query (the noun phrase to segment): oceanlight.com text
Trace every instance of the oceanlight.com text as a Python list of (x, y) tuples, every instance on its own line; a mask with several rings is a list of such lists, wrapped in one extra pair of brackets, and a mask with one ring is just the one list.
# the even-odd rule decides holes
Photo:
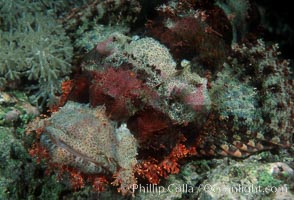
[(266, 194), (279, 192), (286, 193), (288, 192), (288, 189), (286, 185), (278, 187), (274, 186), (268, 186), (264, 187), (251, 184), (251, 185), (236, 184), (236, 185), (228, 187), (229, 186), (219, 186), (211, 184), (201, 184), (197, 187), (193, 187), (192, 185), (186, 184), (170, 184), (166, 186), (163, 186), (151, 184), (134, 184), (131, 189), (133, 192), (152, 193), (162, 194), (163, 193), (169, 192), (174, 193), (172, 192), (189, 193), (194, 193), (203, 191), (213, 193), (242, 193), (246, 195), (246, 194), (253, 193), (262, 193)]

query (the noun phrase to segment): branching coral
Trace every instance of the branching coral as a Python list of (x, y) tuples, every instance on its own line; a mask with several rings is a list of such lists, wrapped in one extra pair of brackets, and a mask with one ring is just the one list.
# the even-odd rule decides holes
[(18, 35), (5, 32), (1, 31), (0, 40), (0, 75), (1, 75), (0, 80), (0, 88), (5, 86), (8, 82), (20, 79), (21, 74), (22, 70), (24, 67), (24, 61), (25, 57), (23, 56), (22, 51), (21, 49), (16, 47), (18, 46), (16, 41), (19, 37)]
[(60, 93), (60, 78), (63, 77), (71, 72), (70, 64), (72, 55), (72, 49), (69, 38), (65, 34), (63, 28), (52, 17), (39, 14), (35, 14), (36, 16), (29, 14), (18, 20), (18, 31), (12, 32), (3, 32), (3, 36), (1, 33), (1, 54), (3, 54), (0, 59), (1, 65), (1, 75), (3, 75), (1, 87), (5, 87), (10, 81), (19, 81), (22, 79), (38, 81), (39, 86), (31, 86), (31, 89), (35, 89), (39, 91), (33, 97), (36, 104), (43, 105), (48, 99), (52, 100), (59, 91)]
[(31, 12), (32, 10), (37, 8), (35, 3), (33, 2), (27, 3), (26, 1), (22, 0), (14, 0), (10, 1), (2, 0), (0, 2), (0, 29), (6, 31), (11, 30), (9, 31), (14, 30), (18, 23), (18, 19), (26, 12)]
[(71, 72), (70, 64), (72, 53), (72, 48), (68, 37), (66, 37), (64, 32), (61, 26), (52, 19), (42, 16), (38, 16), (33, 24), (28, 25), (28, 27), (25, 27), (26, 31), (22, 41), (21, 41), (20, 45), (25, 52), (26, 61), (27, 69), (25, 73), (29, 80), (38, 80), (41, 86), (44, 85), (50, 85), (41, 95), (36, 97), (36, 101), (41, 97), (46, 100), (48, 97), (54, 97), (59, 90), (59, 78)]

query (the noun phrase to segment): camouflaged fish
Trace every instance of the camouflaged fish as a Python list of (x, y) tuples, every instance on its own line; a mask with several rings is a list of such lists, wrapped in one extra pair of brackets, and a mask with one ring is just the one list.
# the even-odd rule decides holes
[[(260, 151), (275, 148), (291, 148), (294, 128), (293, 83), (288, 79), (290, 72), (288, 66), (288, 61), (277, 59), (278, 49), (276, 45), (266, 47), (262, 40), (258, 40), (256, 45), (234, 45), (232, 54), (222, 69), (212, 76), (213, 80), (208, 80), (191, 71), (191, 65), (186, 63), (182, 70), (177, 70), (172, 57), (164, 46), (152, 39), (145, 39), (135, 40), (123, 46), (127, 51), (120, 52), (122, 48), (114, 48), (105, 59), (110, 63), (103, 65), (98, 63), (90, 68), (84, 67), (81, 73), (76, 75), (67, 88), (63, 88), (66, 94), (62, 96), (63, 107), (49, 118), (43, 120), (43, 125), (35, 127), (43, 129), (39, 142), (48, 149), (50, 157), (49, 161), (62, 166), (67, 166), (81, 171), (86, 174), (104, 174), (116, 185), (120, 185), (120, 189), (127, 193), (129, 186), (137, 182), (136, 178), (140, 177), (147, 180), (151, 183), (158, 184), (161, 178), (166, 178), (169, 173), (179, 173), (180, 160), (189, 157), (193, 159), (200, 157), (222, 156), (245, 157)], [(100, 111), (101, 105), (103, 109), (103, 118)], [(124, 60), (124, 64), (118, 64), (120, 60)], [(159, 62), (160, 67), (156, 66)]]

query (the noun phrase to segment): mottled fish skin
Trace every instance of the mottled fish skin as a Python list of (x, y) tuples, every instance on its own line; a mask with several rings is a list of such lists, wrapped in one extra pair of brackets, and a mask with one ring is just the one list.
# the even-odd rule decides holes
[(111, 146), (116, 143), (116, 138), (111, 134), (114, 130), (111, 124), (106, 119), (103, 106), (95, 109), (91, 109), (73, 102), (69, 102), (58, 112), (53, 114), (50, 119), (48, 119), (49, 124), (42, 135), (41, 142), (48, 148), (53, 161), (54, 162), (80, 168), (84, 173), (114, 173), (117, 169), (117, 163), (111, 162), (115, 155), (114, 148)]
[(199, 157), (206, 156), (227, 156), (240, 158), (244, 158), (261, 151), (268, 150), (276, 148), (290, 148), (292, 145), (292, 137), (293, 133), (287, 131), (285, 134), (273, 136), (271, 138), (270, 134), (266, 135), (262, 134), (258, 132), (251, 132), (245, 129), (241, 129), (237, 131), (233, 129), (233, 124), (226, 121), (222, 121), (214, 115), (212, 113), (204, 126), (204, 128), (200, 131), (199, 136), (196, 140), (196, 149)]

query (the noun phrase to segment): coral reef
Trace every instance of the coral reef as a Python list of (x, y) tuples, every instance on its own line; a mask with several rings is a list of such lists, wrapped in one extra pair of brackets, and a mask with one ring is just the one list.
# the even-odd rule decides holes
[[(293, 105), (292, 83), (288, 79), (288, 62), (277, 59), (278, 51), (277, 46), (266, 47), (261, 39), (255, 44), (234, 45), (230, 51), (230, 57), (226, 58), (228, 51), (223, 55), (214, 57), (209, 49), (200, 46), (201, 51), (191, 48), (184, 49), (194, 55), (196, 50), (201, 56), (208, 52), (207, 57), (220, 63), (211, 63), (204, 65), (216, 76), (202, 78), (190, 67), (199, 61), (174, 60), (167, 47), (151, 37), (129, 37), (119, 32), (111, 33), (105, 28), (92, 50), (88, 50), (81, 63), (81, 69), (70, 82), (65, 82), (64, 94), (60, 99), (59, 109), (49, 118), (41, 121), (40, 144), (36, 146), (34, 155), (40, 158), (44, 156), (42, 146), (49, 150), (49, 163), (54, 163), (71, 174), (73, 187), (83, 187), (88, 174), (103, 174), (105, 180), (115, 177), (114, 185), (120, 186), (118, 190), (125, 194), (130, 192), (131, 185), (136, 182), (134, 177), (157, 185), (170, 174), (180, 173), (180, 163), (192, 157), (222, 156), (245, 157), (256, 152), (280, 146), (285, 148), (291, 146)], [(201, 29), (201, 34), (188, 41), (188, 44), (196, 44), (203, 39), (207, 43), (228, 45), (223, 37), (209, 35), (216, 30), (225, 31), (224, 27), (214, 27), (213, 18), (207, 20), (206, 14), (192, 9), (194, 5), (190, 3), (193, 19), (184, 9), (171, 18), (163, 20), (176, 36), (170, 41), (183, 40), (187, 31), (180, 26)], [(97, 109), (101, 111), (101, 106), (105, 106), (104, 118), (112, 120), (122, 125), (131, 134), (138, 145), (138, 154), (131, 158), (133, 164), (124, 167), (120, 160), (121, 155), (110, 153), (119, 151), (112, 145), (117, 144), (117, 149), (124, 148), (112, 134), (113, 132), (111, 123), (105, 122), (105, 127), (98, 129), (94, 123), (100, 122), (95, 113)], [(91, 150), (85, 150), (87, 140), (104, 141)], [(89, 130), (81, 137), (69, 137), (68, 132), (80, 135), (82, 130)], [(80, 111), (80, 103), (89, 103), (93, 109), (84, 107), (85, 111)], [(52, 152), (47, 143), (53, 143), (59, 147)], [(172, 19), (178, 20), (179, 26), (170, 25)], [(33, 127), (40, 122), (36, 121), (32, 126), (37, 133), (40, 127)], [(163, 7), (157, 8), (169, 17)], [(151, 34), (157, 27), (163, 27), (163, 25), (151, 27)], [(223, 67), (218, 66), (225, 58), (226, 62)], [(81, 114), (74, 117), (74, 109)], [(97, 170), (93, 165), (99, 165), (102, 170)], [(275, 96), (284, 96), (280, 102)], [(95, 148), (98, 152), (96, 156), (92, 155)], [(95, 182), (92, 178), (92, 184), (95, 189)], [(116, 161), (108, 164), (107, 160)], [(71, 100), (79, 103), (65, 102)], [(211, 27), (210, 32), (204, 29)], [(171, 1), (169, 6), (173, 10)], [(218, 15), (223, 16), (219, 10)], [(165, 35), (162, 39), (169, 38)], [(78, 157), (83, 157), (80, 162)], [(209, 7), (213, 10), (218, 8)], [(224, 53), (223, 49), (218, 51)], [(104, 140), (109, 137), (113, 139)], [(79, 172), (74, 170), (80, 168)]]
[[(259, 14), (254, 2), (245, 0), (232, 1), (228, 0), (161, 0), (141, 1), (120, 0), (48, 1), (44, 0), (24, 1), (0, 1), (0, 122), (0, 161), (0, 198), (9, 199), (123, 199), (190, 199), (249, 198), (253, 199), (291, 197), (293, 189), (293, 171), (294, 93), (289, 61), (281, 58), (278, 45), (265, 43), (258, 31)], [(223, 192), (221, 188), (229, 188), (238, 184), (262, 188), (277, 188), (274, 193), (253, 193)], [(284, 186), (291, 191), (285, 196), (282, 190)], [(30, 101), (20, 90), (30, 95)], [(204, 185), (214, 190), (203, 189)]]

